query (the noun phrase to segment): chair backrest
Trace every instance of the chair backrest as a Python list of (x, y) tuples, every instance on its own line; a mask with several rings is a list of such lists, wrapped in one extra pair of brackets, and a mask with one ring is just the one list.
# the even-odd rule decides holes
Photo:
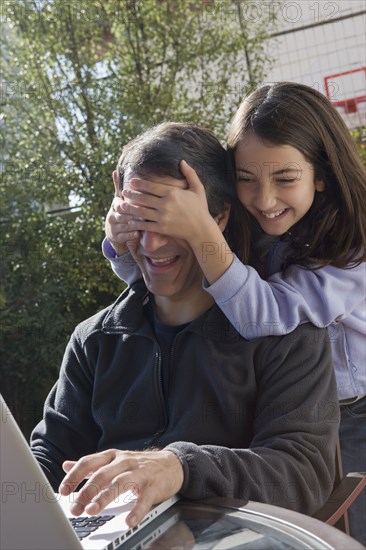
[(334, 488), (330, 496), (324, 506), (313, 515), (313, 517), (337, 528), (349, 535), (350, 534), (347, 510), (366, 486), (366, 472), (354, 472), (348, 473), (345, 477), (343, 474), (340, 445), (338, 440), (336, 450), (336, 474), (334, 484)]

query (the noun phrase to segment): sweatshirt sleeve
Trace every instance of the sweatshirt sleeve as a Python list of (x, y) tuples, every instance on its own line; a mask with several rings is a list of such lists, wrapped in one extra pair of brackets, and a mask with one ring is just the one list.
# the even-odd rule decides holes
[(141, 272), (130, 253), (126, 253), (118, 257), (111, 244), (106, 237), (103, 239), (102, 246), (103, 256), (109, 260), (113, 271), (120, 279), (126, 282), (129, 287), (135, 282), (142, 277)]
[(249, 448), (229, 448), (212, 445), (198, 445), (184, 441), (172, 443), (165, 448), (175, 453), (181, 461), (184, 471), (184, 483), (181, 493), (184, 497), (194, 499), (209, 498), (219, 496), (264, 502), (310, 514), (320, 508), (331, 492), (334, 475), (335, 448), (338, 435), (339, 415), (338, 399), (326, 331), (316, 329), (308, 324), (298, 328), (290, 336), (265, 338), (266, 345), (262, 346), (256, 361), (256, 374), (258, 378), (258, 392), (252, 441)]
[(300, 324), (310, 322), (319, 327), (327, 327), (332, 323), (341, 322), (366, 299), (366, 262), (351, 268), (343, 269), (326, 266), (313, 271), (304, 269), (298, 266), (292, 266), (284, 277), (281, 273), (274, 274), (266, 281), (262, 279), (254, 268), (243, 265), (236, 257), (227, 271), (212, 285), (204, 285), (205, 290), (212, 296), (227, 318), (244, 338), (251, 339), (262, 336), (287, 334)]
[(45, 402), (43, 418), (32, 432), (30, 442), (32, 451), (50, 482), (56, 492), (65, 474), (62, 468), (62, 463), (66, 460), (78, 460), (81, 456), (95, 452), (100, 435), (99, 431), (92, 416), (92, 408), (91, 404), (94, 378), (91, 366), (87, 361), (78, 337), (76, 329), (65, 351), (58, 382), (54, 386)]

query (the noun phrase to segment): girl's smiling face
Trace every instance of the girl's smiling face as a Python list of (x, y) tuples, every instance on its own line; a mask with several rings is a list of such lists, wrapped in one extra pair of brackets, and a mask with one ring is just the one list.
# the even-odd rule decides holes
[(324, 182), (315, 180), (313, 166), (308, 162), (300, 151), (289, 145), (276, 145), (260, 139), (250, 131), (235, 149), (235, 157), (238, 197), (242, 204), (256, 219), (266, 234), (271, 235), (282, 235), (301, 219), (311, 207), (316, 191), (320, 192), (324, 191)]

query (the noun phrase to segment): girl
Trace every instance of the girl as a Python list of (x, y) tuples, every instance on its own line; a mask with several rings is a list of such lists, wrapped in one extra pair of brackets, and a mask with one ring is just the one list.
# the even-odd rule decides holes
[[(143, 180), (133, 180), (132, 189), (122, 191), (123, 201), (115, 200), (106, 221), (106, 233), (110, 240), (124, 247), (127, 240), (138, 238), (138, 231), (154, 231), (187, 240), (195, 253), (205, 277), (204, 286), (242, 336), (249, 339), (270, 334), (286, 334), (305, 321), (328, 329), (338, 386), (341, 409), (340, 440), (344, 472), (366, 471), (366, 261), (365, 173), (350, 134), (341, 117), (326, 98), (314, 89), (300, 84), (284, 82), (260, 88), (245, 99), (234, 116), (229, 130), (228, 149), (235, 162), (237, 178), (237, 192), (240, 204), (233, 221), (237, 228), (238, 242), (233, 253), (208, 211), (203, 189), (195, 172), (182, 161), (181, 170), (188, 181), (188, 190), (172, 189), (157, 182), (147, 187)], [(350, 510), (351, 535), (365, 545), (365, 490)], [(138, 276), (125, 255), (113, 260), (115, 272), (130, 283)], [(104, 244), (105, 255), (110, 258), (115, 254), (107, 240)]]

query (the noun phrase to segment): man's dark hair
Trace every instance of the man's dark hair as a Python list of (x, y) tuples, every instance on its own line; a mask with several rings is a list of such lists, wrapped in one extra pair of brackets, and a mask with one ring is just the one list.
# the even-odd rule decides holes
[(205, 188), (210, 214), (214, 217), (224, 211), (226, 206), (232, 203), (236, 196), (234, 170), (226, 150), (210, 130), (198, 127), (192, 124), (182, 123), (166, 122), (151, 128), (138, 136), (126, 145), (123, 149), (117, 168), (120, 189), (122, 189), (126, 170), (130, 169), (134, 175), (147, 179), (154, 176), (167, 177), (183, 180), (184, 177), (179, 168), (181, 160), (185, 160), (196, 172)]

